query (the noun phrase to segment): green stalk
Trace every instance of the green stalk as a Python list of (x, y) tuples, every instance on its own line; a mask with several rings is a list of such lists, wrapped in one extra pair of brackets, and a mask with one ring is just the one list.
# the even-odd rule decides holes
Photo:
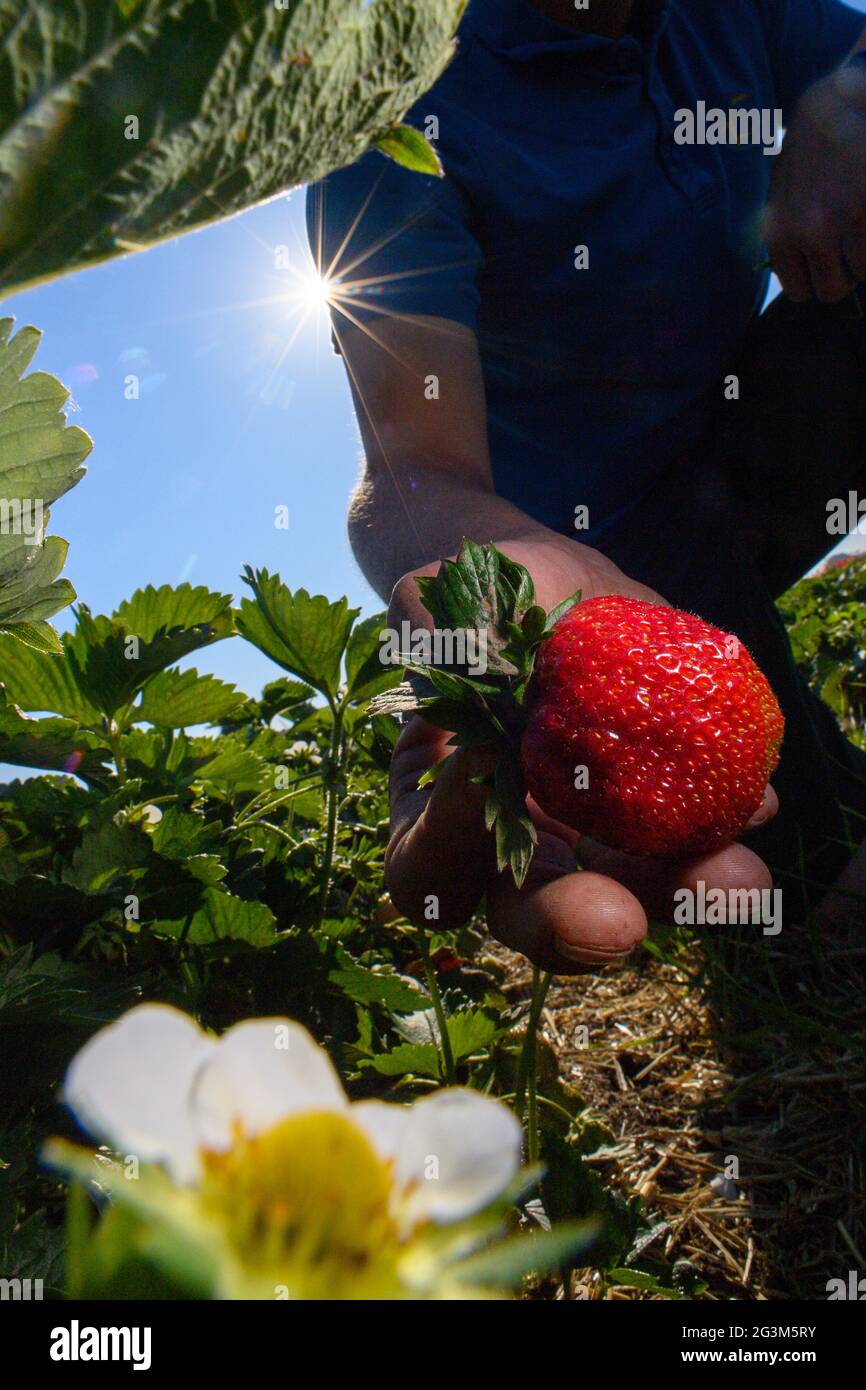
[(419, 943), (428, 990), (431, 997), (439, 1033), (442, 1071), (446, 1082), (449, 1086), (456, 1085), (456, 1073), (452, 1047), (447, 1027), (447, 1021), (436, 975), (430, 955), (429, 941), (427, 933), (423, 928), (418, 928)]
[(521, 1124), (527, 1117), (527, 1156), (530, 1163), (536, 1162), (538, 1157), (538, 1132), (537, 1119), (538, 1107), (537, 1084), (537, 1032), (542, 1012), (552, 980), (552, 973), (542, 974), (537, 966), (533, 965), (532, 992), (526, 1030), (518, 1064), (515, 1098), (515, 1109)]
[(320, 928), (326, 912), (336, 843), (337, 821), (339, 806), (339, 789), (344, 768), (344, 754), (342, 737), (344, 716), (344, 706), (332, 706), (333, 722), (329, 752), (327, 775), (325, 779), (326, 799), (326, 828), (325, 847), (321, 870), (315, 926), (316, 931)]

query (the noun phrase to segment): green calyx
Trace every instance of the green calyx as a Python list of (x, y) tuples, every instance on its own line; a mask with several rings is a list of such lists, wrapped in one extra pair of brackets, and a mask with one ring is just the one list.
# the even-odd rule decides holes
[[(519, 763), (519, 744), (526, 718), (527, 699), (537, 651), (557, 623), (580, 599), (579, 592), (547, 613), (537, 602), (533, 580), (526, 569), (490, 544), (482, 546), (464, 538), (456, 561), (443, 560), (436, 576), (417, 579), (422, 599), (435, 624), (429, 642), (425, 635), (399, 658), (408, 680), (372, 701), (372, 714), (418, 712), (426, 721), (452, 733), (451, 745), (495, 747), (499, 754), (497, 768), (487, 783), (486, 824), (495, 835), (499, 870), (510, 868), (519, 887), (526, 879), (537, 837), (525, 803), (526, 792)], [(434, 782), (444, 760), (422, 778), (422, 786)]]

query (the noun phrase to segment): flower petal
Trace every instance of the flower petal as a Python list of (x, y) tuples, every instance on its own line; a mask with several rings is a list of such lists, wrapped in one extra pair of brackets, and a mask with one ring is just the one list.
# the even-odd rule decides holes
[(390, 1160), (395, 1158), (405, 1134), (411, 1113), (411, 1106), (395, 1103), (386, 1103), (374, 1100), (366, 1100), (352, 1104), (349, 1117), (363, 1129), (380, 1158)]
[(452, 1222), (481, 1209), (503, 1191), (520, 1167), (522, 1137), (520, 1127), (512, 1112), (497, 1100), (466, 1089), (450, 1088), (424, 1098), (412, 1106), (396, 1158), (396, 1181), (407, 1189), (405, 1214), (412, 1223), (425, 1218), (438, 1222)]
[(193, 1122), (201, 1145), (218, 1151), (229, 1147), (239, 1126), (248, 1137), (260, 1134), (291, 1114), (310, 1110), (327, 1111), (342, 1110), (349, 1105), (337, 1073), (326, 1053), (302, 1026), (284, 1018), (248, 1020), (232, 1027), (221, 1038), (212, 1056), (196, 1077), (191, 1100)]
[(218, 1047), (187, 1015), (166, 1005), (146, 1004), (135, 1007), (117, 1021), (96, 1033), (74, 1057), (66, 1075), (62, 1095), (83, 1128), (122, 1152), (145, 1161), (164, 1161), (177, 1181), (188, 1182), (194, 1178), (198, 1165), (196, 1140), (189, 1116), (188, 1097), (194, 1076), (204, 1060)]

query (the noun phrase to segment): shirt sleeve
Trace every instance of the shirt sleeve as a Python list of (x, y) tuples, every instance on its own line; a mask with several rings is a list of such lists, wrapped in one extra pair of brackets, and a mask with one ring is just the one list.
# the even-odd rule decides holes
[(811, 84), (843, 63), (866, 27), (866, 14), (838, 0), (760, 0), (768, 36), (768, 45), (778, 100), (788, 119), (802, 94)]
[(334, 173), (308, 190), (306, 206), (307, 232), (316, 267), (332, 284), (331, 311), (336, 337), (347, 324), (383, 316), (435, 315), (475, 328), (479, 294), (476, 282), (483, 257), (472, 227), (473, 216), (467, 199), (453, 177), (433, 178), (406, 169), (374, 150), (352, 166)]

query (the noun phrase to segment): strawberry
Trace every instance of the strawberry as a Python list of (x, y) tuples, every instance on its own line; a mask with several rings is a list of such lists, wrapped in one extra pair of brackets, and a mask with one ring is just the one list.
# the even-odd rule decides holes
[(437, 576), (418, 580), (423, 600), (439, 632), (482, 634), (487, 666), (481, 671), (457, 664), (423, 664), (413, 653), (400, 657), (410, 680), (372, 701), (372, 714), (395, 714), (417, 709), (428, 721), (453, 732), (452, 744), (496, 746), (500, 756), (487, 788), (486, 821), (495, 834), (499, 868), (510, 868), (518, 885), (525, 880), (538, 836), (527, 806), (528, 793), (549, 816), (614, 848), (654, 857), (694, 857), (733, 841), (761, 804), (766, 781), (776, 766), (785, 721), (765, 678), (740, 642), (689, 613), (613, 595), (580, 602), (578, 593), (547, 615), (537, 603), (528, 571), (494, 548), (464, 541), (457, 561), (443, 561)]
[(741, 642), (688, 613), (633, 599), (611, 596), (583, 601), (562, 618), (537, 652), (520, 760), (528, 791), (547, 814), (609, 846), (639, 854), (660, 857), (694, 857), (729, 843), (738, 835), (761, 804), (766, 782), (776, 766), (785, 722), (771, 688)]

